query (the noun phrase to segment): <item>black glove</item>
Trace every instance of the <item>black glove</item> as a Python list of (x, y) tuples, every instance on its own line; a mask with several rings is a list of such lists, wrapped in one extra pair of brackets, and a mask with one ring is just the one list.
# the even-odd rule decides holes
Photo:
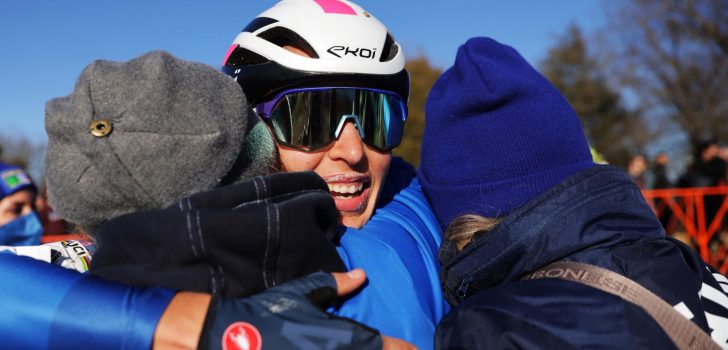
[(238, 298), (252, 295), (289, 280), (319, 271), (334, 272), (346, 270), (334, 247), (338, 222), (338, 212), (323, 180), (313, 172), (280, 173), (194, 195), (183, 199), (177, 204), (165, 209), (128, 214), (105, 223), (97, 234), (98, 246), (91, 265), (91, 273), (103, 278), (140, 286), (161, 286), (175, 289), (219, 294), (227, 298)]
[(378, 349), (382, 349), (382, 339), (378, 331), (350, 320), (335, 316), (323, 311), (336, 298), (336, 282), (329, 273), (317, 273), (301, 278), (270, 289), (260, 294), (243, 299), (228, 300), (213, 297), (198, 346), (199, 349), (226, 349), (230, 350), (245, 349)]

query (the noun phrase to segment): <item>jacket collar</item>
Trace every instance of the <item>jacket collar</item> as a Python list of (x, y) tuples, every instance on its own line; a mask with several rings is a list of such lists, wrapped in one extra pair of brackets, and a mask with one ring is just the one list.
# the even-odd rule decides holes
[(451, 242), (444, 242), (440, 250), (440, 260), (443, 266), (441, 281), (446, 297), (451, 304), (456, 305), (475, 291), (519, 279), (524, 275), (549, 263), (569, 257), (570, 259), (609, 267), (608, 254), (598, 254), (596, 250), (609, 249), (620, 242), (649, 239), (663, 236), (664, 232), (651, 210), (644, 200), (639, 189), (623, 171), (613, 167), (600, 165), (580, 172), (568, 178), (510, 214), (492, 231), (479, 238), (458, 253)]

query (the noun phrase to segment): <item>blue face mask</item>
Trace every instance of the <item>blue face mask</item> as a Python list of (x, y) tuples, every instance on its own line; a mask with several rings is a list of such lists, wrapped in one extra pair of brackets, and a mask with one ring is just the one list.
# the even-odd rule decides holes
[(0, 245), (18, 246), (39, 245), (42, 233), (42, 225), (36, 213), (32, 212), (23, 216), (0, 227)]

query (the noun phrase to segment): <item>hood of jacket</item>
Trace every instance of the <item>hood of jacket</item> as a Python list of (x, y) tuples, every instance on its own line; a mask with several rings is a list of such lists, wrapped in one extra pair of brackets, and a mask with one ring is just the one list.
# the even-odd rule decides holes
[(638, 188), (623, 171), (613, 167), (600, 165), (580, 172), (568, 178), (510, 214), (492, 231), (484, 234), (458, 253), (453, 242), (445, 241), (440, 249), (439, 256), (442, 266), (441, 283), (446, 297), (452, 305), (457, 305), (466, 297), (482, 289), (517, 280), (526, 274), (555, 261), (566, 260), (587, 263), (613, 269), (610, 251), (621, 245), (644, 240), (652, 240), (664, 237), (664, 231)]

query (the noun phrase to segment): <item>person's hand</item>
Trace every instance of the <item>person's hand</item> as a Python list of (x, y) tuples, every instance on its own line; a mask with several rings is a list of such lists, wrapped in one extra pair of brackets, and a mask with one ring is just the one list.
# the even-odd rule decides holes
[(192, 292), (209, 293), (231, 299), (249, 297), (293, 279), (305, 276), (318, 271), (333, 272), (345, 272), (346, 268), (335, 248), (339, 215), (325, 182), (313, 172), (289, 172), (270, 175), (192, 195), (167, 208), (130, 213), (108, 220), (95, 234), (98, 245), (90, 269), (91, 274), (107, 279), (137, 286), (156, 286)]
[(342, 296), (356, 289), (365, 281), (366, 277), (362, 270), (355, 270), (348, 273), (337, 274), (317, 273), (271, 288), (264, 292), (248, 298), (231, 300), (212, 298), (198, 346), (201, 349), (224, 349), (229, 350), (266, 348), (271, 349), (390, 349), (412, 349), (412, 345), (397, 339), (382, 337), (378, 331), (348, 319), (337, 317), (324, 311), (338, 295)]
[[(343, 332), (350, 334), (353, 341), (348, 344), (333, 344), (332, 349), (347, 348), (364, 348), (394, 350), (403, 350), (416, 349), (413, 345), (402, 340), (379, 335), (378, 331), (352, 321), (325, 313), (322, 304), (329, 304), (333, 298), (332, 287), (336, 285), (336, 295), (343, 296), (355, 290), (365, 282), (366, 276), (363, 270), (357, 269), (347, 273), (317, 273), (285, 284), (250, 298), (235, 300), (227, 300), (222, 299), (211, 302), (212, 297), (208, 294), (187, 292), (179, 292), (171, 301), (159, 322), (154, 335), (153, 349), (211, 349), (222, 348), (222, 341), (225, 333), (219, 324), (228, 321), (246, 323), (251, 326), (263, 316), (263, 331), (254, 325), (253, 336), (260, 336), (260, 340), (271, 339), (265, 342), (267, 348), (276, 348), (281, 345), (290, 348), (301, 348), (308, 344), (279, 344), (282, 329), (269, 326), (300, 318), (307, 318), (314, 321), (310, 324), (299, 322), (298, 326), (323, 326), (325, 331)], [(292, 297), (286, 296), (276, 300), (269, 293), (292, 293)], [(243, 339), (232, 334), (227, 334), (234, 339)], [(288, 314), (302, 313), (290, 318)], [(263, 313), (254, 315), (254, 309)], [(320, 344), (319, 348), (326, 348), (326, 344)], [(229, 350), (238, 349), (233, 347), (225, 347)], [(284, 313), (280, 308), (287, 308)], [(353, 333), (359, 334), (354, 338)], [(217, 323), (217, 328), (213, 327)]]
[(416, 350), (417, 348), (412, 344), (400, 339), (384, 336), (382, 336), (383, 344), (383, 350)]

